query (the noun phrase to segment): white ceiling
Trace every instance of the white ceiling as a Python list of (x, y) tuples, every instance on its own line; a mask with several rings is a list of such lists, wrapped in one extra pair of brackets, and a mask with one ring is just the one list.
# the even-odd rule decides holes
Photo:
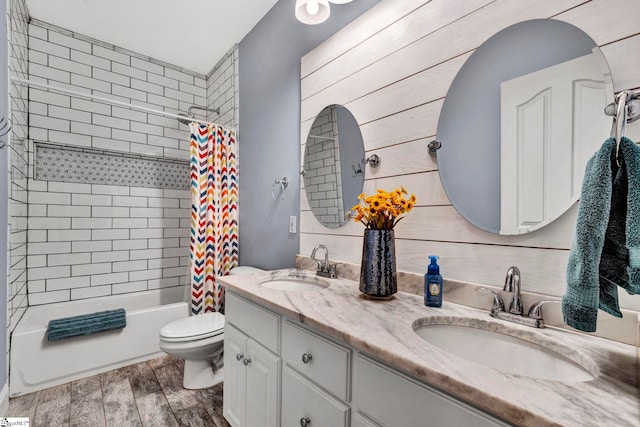
[(277, 0), (68, 0), (61, 1), (42, 0), (25, 0), (31, 17), (105, 42), (206, 75), (233, 45), (241, 41), (244, 37), (275, 4)]

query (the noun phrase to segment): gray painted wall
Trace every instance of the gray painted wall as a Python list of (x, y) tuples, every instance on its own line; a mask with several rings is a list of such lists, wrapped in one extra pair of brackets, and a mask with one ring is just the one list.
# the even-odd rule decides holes
[[(344, 5), (331, 4), (332, 13), (330, 19), (316, 26), (307, 26), (297, 21), (294, 15), (294, 0), (280, 0), (239, 44), (239, 238), (240, 264), (270, 269), (293, 267), (299, 247), (299, 234), (288, 233), (289, 217), (295, 215), (299, 222), (300, 150), (300, 61), (302, 56), (377, 3), (380, 0), (360, 0)], [(284, 199), (273, 200), (271, 191), (274, 180), (286, 176), (290, 182)]]
[[(8, 203), (8, 161), (7, 156), (8, 148), (0, 149), (0, 176), (3, 177), (0, 181), (0, 307), (7, 308), (7, 278), (8, 274), (7, 265), (7, 255)], [(6, 6), (6, 2), (0, 2), (0, 16), (4, 18), (0, 20), (0, 58), (2, 58), (2, 64), (0, 67), (0, 117), (8, 117), (8, 45), (6, 21), (7, 11)], [(6, 346), (7, 340), (7, 310), (3, 308), (0, 312), (0, 380), (2, 384), (6, 383), (7, 377), (6, 366), (7, 350)], [(6, 143), (8, 136), (4, 136), (1, 140)]]

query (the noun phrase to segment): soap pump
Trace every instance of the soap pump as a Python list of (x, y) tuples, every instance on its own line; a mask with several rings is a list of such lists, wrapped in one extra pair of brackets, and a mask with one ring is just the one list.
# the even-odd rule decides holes
[(426, 306), (435, 307), (442, 307), (442, 277), (439, 271), (439, 265), (437, 264), (438, 256), (430, 255), (429, 257), (431, 261), (428, 266), (427, 273), (425, 276), (424, 301)]

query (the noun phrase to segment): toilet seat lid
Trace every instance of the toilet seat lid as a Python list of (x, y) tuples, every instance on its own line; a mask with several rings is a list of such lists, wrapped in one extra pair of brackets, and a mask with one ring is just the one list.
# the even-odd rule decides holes
[(163, 327), (160, 332), (161, 337), (173, 340), (202, 339), (217, 335), (223, 333), (224, 329), (225, 319), (224, 315), (215, 311), (214, 313), (206, 313), (192, 316), (174, 321)]

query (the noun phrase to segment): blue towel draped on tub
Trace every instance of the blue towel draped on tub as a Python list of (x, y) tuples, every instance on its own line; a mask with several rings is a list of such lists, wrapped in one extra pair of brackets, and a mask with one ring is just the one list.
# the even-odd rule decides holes
[(562, 300), (563, 320), (570, 326), (586, 332), (596, 331), (597, 310), (600, 309), (616, 317), (622, 317), (619, 307), (617, 287), (621, 287), (631, 294), (640, 294), (640, 148), (626, 137), (622, 137), (619, 148), (620, 166), (616, 162), (616, 138), (609, 138), (589, 161), (585, 172), (577, 220), (576, 235), (569, 256), (567, 271), (567, 291)]
[(55, 341), (67, 338), (123, 328), (126, 326), (126, 311), (122, 309), (111, 310), (53, 320), (49, 321), (48, 328), (48, 341)]

